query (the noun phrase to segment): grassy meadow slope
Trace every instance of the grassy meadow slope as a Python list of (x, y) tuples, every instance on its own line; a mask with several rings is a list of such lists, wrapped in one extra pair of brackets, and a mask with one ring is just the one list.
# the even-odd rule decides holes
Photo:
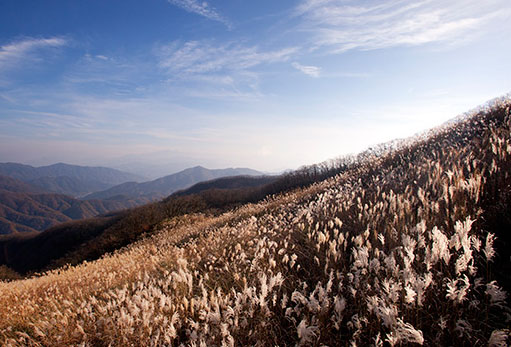
[(230, 345), (377, 345), (507, 345), (509, 341), (510, 305), (506, 292), (511, 288), (510, 267), (511, 190), (509, 175), (511, 171), (511, 100), (500, 99), (462, 119), (410, 141), (401, 142), (389, 149), (359, 155), (343, 173), (306, 188), (271, 197), (257, 204), (248, 204), (215, 217), (194, 213), (162, 222), (159, 232), (99, 260), (72, 267), (65, 267), (33, 278), (0, 283), (0, 344), (10, 346), (59, 346), (76, 345), (89, 346)]

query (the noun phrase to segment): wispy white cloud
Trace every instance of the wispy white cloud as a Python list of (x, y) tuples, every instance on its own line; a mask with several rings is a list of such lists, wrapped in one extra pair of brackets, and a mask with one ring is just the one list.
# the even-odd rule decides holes
[(15, 64), (19, 64), (20, 62), (33, 56), (38, 50), (48, 48), (64, 46), (68, 42), (64, 39), (59, 37), (53, 37), (49, 38), (38, 39), (32, 38), (28, 38), (7, 44), (0, 47), (0, 69), (6, 68)]
[(199, 74), (223, 71), (240, 71), (249, 69), (264, 64), (287, 61), (297, 51), (297, 47), (289, 47), (276, 50), (262, 50), (256, 46), (246, 47), (232, 43), (217, 45), (208, 42), (188, 41), (183, 44), (175, 42), (160, 48), (159, 53), (160, 59), (159, 66), (174, 73), (195, 74)]
[(109, 57), (102, 55), (96, 55), (95, 57), (98, 59), (104, 60), (106, 61), (110, 59)]
[(472, 38), (488, 26), (495, 25), (495, 19), (505, 24), (505, 18), (511, 14), (511, 3), (506, 0), (455, 0), (451, 1), (433, 0), (413, 1), (397, 0), (381, 2), (377, 1), (359, 1), (355, 2), (338, 0), (304, 0), (295, 10), (295, 15), (304, 18), (302, 30), (313, 32), (316, 47), (326, 47), (337, 52), (341, 52), (353, 49), (368, 50), (399, 46), (410, 46), (436, 42), (444, 42), (451, 43)]
[(65, 114), (54, 112), (35, 111), (23, 110), (13, 110), (12, 112), (21, 116), (15, 120), (18, 122), (30, 124), (32, 126), (42, 126), (49, 129), (52, 128), (79, 129), (92, 128), (94, 124), (90, 119), (85, 118), (70, 114)]
[(293, 62), (292, 65), (294, 68), (309, 76), (314, 77), (318, 77), (320, 76), (321, 68), (316, 66), (310, 66), (302, 65), (296, 62)]
[(258, 46), (249, 46), (231, 42), (218, 44), (207, 41), (189, 41), (184, 43), (176, 42), (160, 47), (157, 54), (160, 66), (170, 78), (170, 85), (174, 85), (177, 80), (181, 87), (181, 92), (185, 92), (188, 96), (204, 98), (223, 99), (241, 98), (245, 100), (249, 99), (260, 98), (259, 84), (261, 77), (261, 71), (267, 70), (270, 65), (289, 61), (298, 51), (298, 47), (287, 47), (275, 49), (263, 49)]
[(12, 104), (16, 102), (15, 99), (5, 94), (0, 93), (0, 99), (2, 99), (8, 102), (8, 103), (12, 103)]
[(147, 75), (147, 71), (144, 64), (132, 59), (101, 55), (92, 55), (87, 53), (75, 61), (72, 69), (69, 69), (63, 76), (63, 82), (69, 84), (84, 85), (88, 84), (91, 85), (102, 86), (102, 88), (108, 88), (110, 92), (116, 93), (121, 91), (134, 89), (138, 85), (133, 81), (140, 80), (140, 76)]
[(228, 19), (223, 16), (213, 7), (209, 3), (205, 1), (191, 0), (168, 0), (168, 2), (183, 9), (188, 12), (194, 13), (209, 19), (220, 22), (227, 26), (229, 28), (233, 27)]

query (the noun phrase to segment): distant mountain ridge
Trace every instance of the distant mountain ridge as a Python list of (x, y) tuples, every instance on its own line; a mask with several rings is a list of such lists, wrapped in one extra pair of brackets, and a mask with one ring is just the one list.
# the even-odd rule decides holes
[(61, 163), (39, 167), (15, 163), (0, 163), (0, 175), (6, 176), (26, 182), (50, 192), (78, 197), (98, 191), (129, 181), (144, 181), (144, 177), (114, 169), (102, 167), (92, 167), (72, 165)]
[(47, 191), (71, 196), (79, 198), (91, 193), (92, 192), (101, 191), (107, 189), (112, 186), (110, 184), (98, 181), (87, 181), (72, 177), (66, 176), (60, 176), (56, 177), (43, 177), (37, 178), (27, 182), (34, 186), (39, 187)]
[[(192, 186), (197, 183), (219, 178), (244, 175), (253, 177), (263, 175), (259, 171), (244, 168), (211, 170), (198, 166), (145, 183), (127, 182), (112, 187), (110, 182), (139, 177), (118, 170), (96, 167), (82, 167), (65, 164), (58, 164), (37, 168), (27, 165), (11, 163), (0, 163), (0, 234), (33, 233), (42, 231), (64, 222), (92, 217), (141, 205), (170, 195), (175, 192)], [(80, 200), (75, 198), (88, 195)]]
[(0, 174), (22, 180), (23, 181), (28, 181), (43, 177), (53, 177), (66, 176), (87, 181), (96, 181), (115, 185), (129, 181), (143, 181), (144, 177), (114, 169), (103, 167), (94, 167), (73, 165), (62, 163), (58, 163), (47, 166), (35, 167), (28, 165), (13, 163), (0, 163)]
[(45, 191), (42, 189), (17, 179), (11, 177), (0, 175), (0, 191), (5, 191), (21, 193), (42, 193)]
[(39, 232), (61, 223), (73, 220), (93, 217), (108, 212), (117, 211), (138, 205), (142, 202), (135, 200), (114, 201), (108, 200), (103, 201), (95, 200), (81, 201), (66, 195), (49, 193), (43, 191), (39, 188), (13, 178), (0, 175), (0, 234), (8, 234), (24, 232)]
[(253, 176), (263, 176), (262, 172), (246, 168), (210, 169), (205, 168), (201, 166), (197, 166), (151, 181), (142, 183), (130, 182), (125, 183), (115, 186), (104, 191), (93, 193), (88, 195), (83, 199), (109, 199), (117, 197), (140, 198), (144, 197), (153, 200), (165, 197), (179, 190), (187, 188), (197, 183), (223, 177), (238, 176), (242, 175)]

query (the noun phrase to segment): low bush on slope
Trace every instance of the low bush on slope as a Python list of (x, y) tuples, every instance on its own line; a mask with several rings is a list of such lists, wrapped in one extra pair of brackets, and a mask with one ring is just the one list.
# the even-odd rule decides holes
[(502, 270), (509, 261), (509, 176), (511, 161), (511, 101), (504, 99), (448, 127), (379, 155), (367, 155), (345, 172), (307, 188), (278, 196), (254, 205), (246, 205), (216, 217), (189, 215), (170, 221), (157, 233), (123, 250), (94, 262), (57, 270), (40, 277), (0, 284), (0, 339), (4, 345), (113, 345), (117, 346), (186, 345), (196, 346), (227, 345), (452, 345), (506, 345), (509, 341), (509, 274)]

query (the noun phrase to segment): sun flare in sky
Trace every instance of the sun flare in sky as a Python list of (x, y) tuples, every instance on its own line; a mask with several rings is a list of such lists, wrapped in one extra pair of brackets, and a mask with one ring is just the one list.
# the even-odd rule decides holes
[(147, 174), (158, 171), (168, 174), (193, 165), (203, 165), (211, 168), (246, 167), (273, 172), (360, 151), (372, 145), (413, 134), (437, 125), (490, 99), (511, 92), (511, 2), (504, 0), (345, 1), (323, 0), (288, 1), (198, 0), (93, 0), (87, 1), (53, 0), (39, 1), (18, 0), (0, 2), (0, 160), (37, 165), (65, 162), (73, 164), (110, 166)]

